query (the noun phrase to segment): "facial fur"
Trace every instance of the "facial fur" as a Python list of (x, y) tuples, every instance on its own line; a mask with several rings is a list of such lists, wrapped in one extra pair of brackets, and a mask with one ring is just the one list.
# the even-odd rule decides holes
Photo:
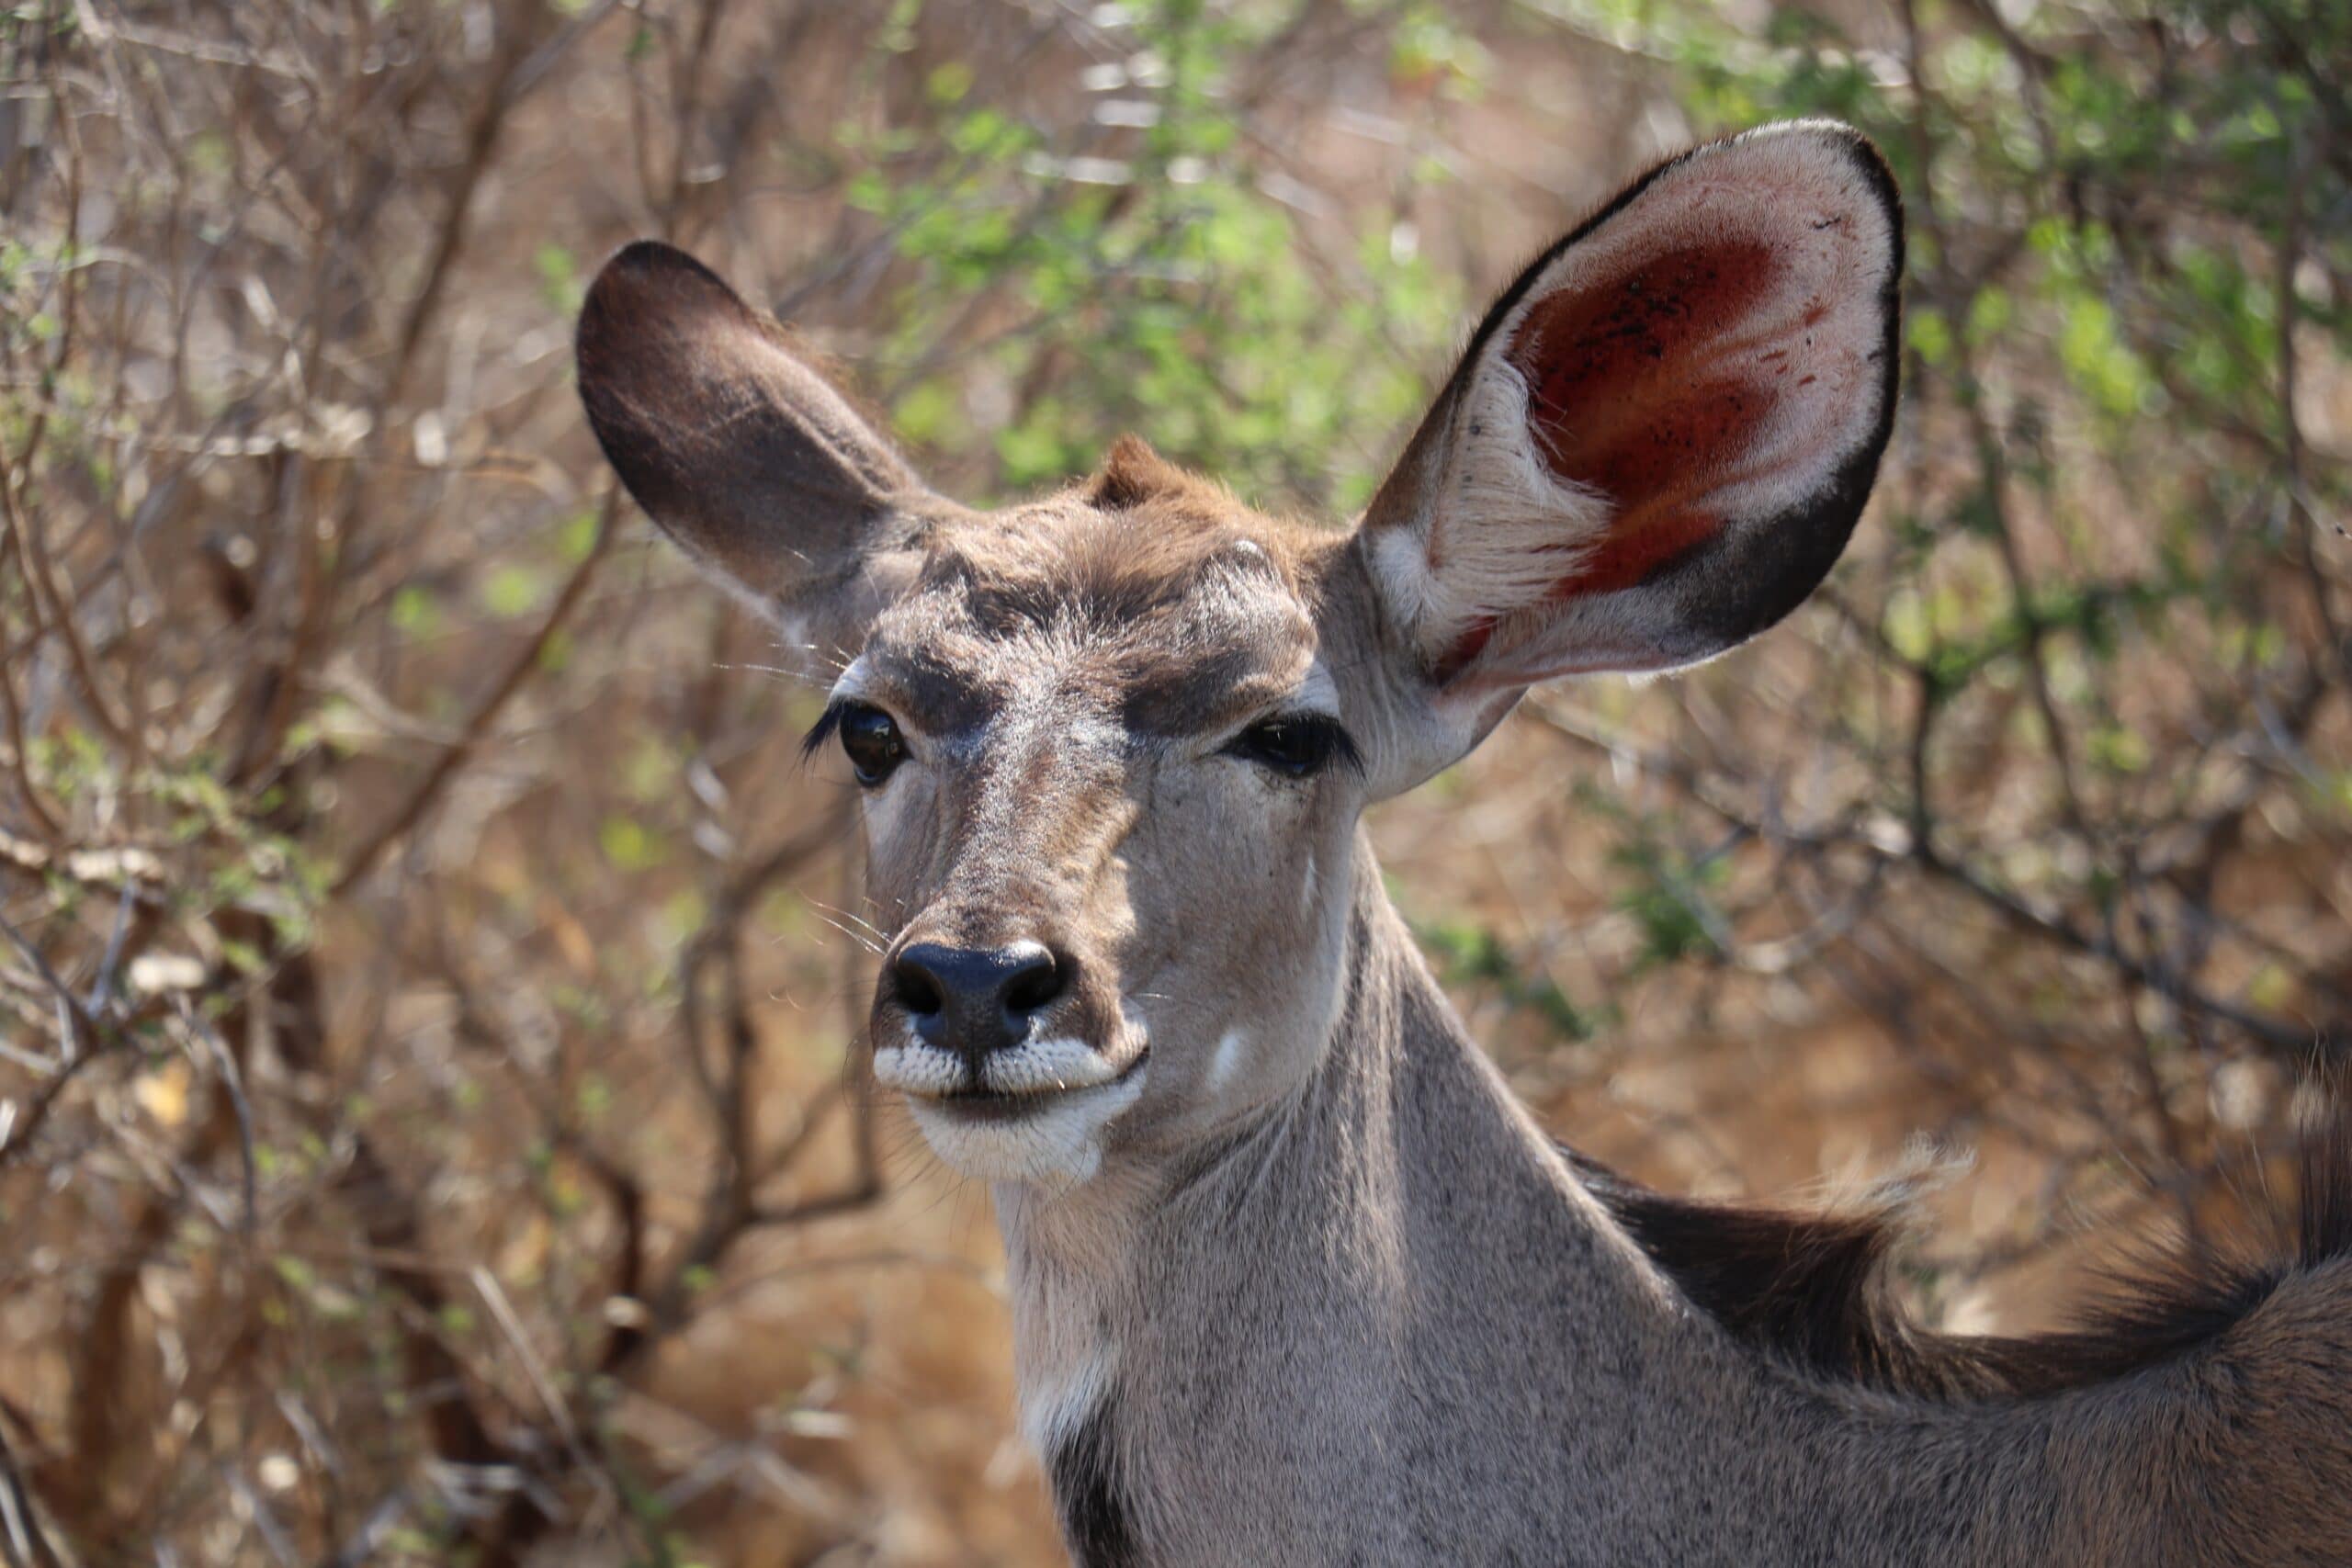
[(1132, 447), (1090, 487), (1037, 506), (933, 531), (914, 588), (881, 615), (831, 697), (888, 714), (904, 738), (905, 761), (864, 794), (871, 889), (894, 956), (923, 942), (978, 951), (1041, 942), (1070, 975), (1066, 989), (1029, 1019), (1026, 1038), (975, 1065), (918, 1037), (887, 961), (871, 1015), (877, 1080), (908, 1095), (919, 1125), (943, 1160), (971, 1176), (1065, 1188), (1094, 1176), (1107, 1149), (1138, 1158), (1181, 1147), (1242, 1120), (1302, 1080), (1329, 1024), (1354, 822), (1367, 787), (1361, 759), (1343, 755), (1300, 777), (1235, 751), (1235, 739), (1271, 717), (1349, 723), (1366, 697), (1333, 671), (1354, 663), (1319, 625), (1346, 562), (1338, 539), (1251, 514)]

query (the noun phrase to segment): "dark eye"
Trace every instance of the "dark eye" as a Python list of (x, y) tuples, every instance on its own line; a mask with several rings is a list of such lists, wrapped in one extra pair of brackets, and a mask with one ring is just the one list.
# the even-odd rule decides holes
[(859, 783), (869, 787), (880, 784), (906, 757), (906, 749), (896, 722), (886, 712), (867, 705), (853, 704), (842, 709), (836, 725), (840, 741)]
[(1227, 752), (1295, 779), (1317, 774), (1336, 760), (1355, 765), (1358, 758), (1352, 741), (1336, 720), (1318, 715), (1295, 715), (1266, 718), (1241, 732), (1226, 749)]

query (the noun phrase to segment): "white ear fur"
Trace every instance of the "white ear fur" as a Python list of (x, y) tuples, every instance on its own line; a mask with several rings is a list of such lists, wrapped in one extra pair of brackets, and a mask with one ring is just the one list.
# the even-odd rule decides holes
[(1441, 528), (1440, 511), (1431, 510), (1419, 526), (1382, 530), (1374, 538), (1372, 561), (1391, 609), (1427, 648), (1453, 648), (1476, 621), (1539, 603), (1559, 581), (1577, 571), (1607, 528), (1614, 509), (1605, 495), (1558, 479), (1542, 456), (1526, 420), (1531, 395), (1524, 375), (1498, 354), (1469, 384), (1438, 488), (1444, 513), (1475, 520), (1476, 525)]
[[(1392, 618), (1440, 681), (1485, 692), (1582, 670), (1662, 670), (1713, 656), (1777, 619), (1811, 590), (1849, 533), (1892, 415), (1894, 292), (1901, 267), (1900, 212), (1882, 162), (1857, 132), (1828, 122), (1795, 122), (1708, 145), (1662, 165), (1537, 262), (1491, 312), (1423, 432), (1365, 518), (1369, 560)], [(1769, 257), (1751, 293), (1742, 285), (1679, 315), (1638, 291), (1646, 263), (1711, 253)], [(1627, 350), (1659, 321), (1684, 337), (1651, 355), (1689, 361), (1693, 385), (1659, 394), (1650, 361)], [(1713, 439), (1706, 422), (1717, 378), (1755, 389), (1757, 401)], [(1622, 297), (1631, 310), (1588, 320), (1580, 311)], [(1574, 331), (1557, 344), (1547, 333), (1564, 302)], [(1639, 425), (1642, 398), (1660, 399), (1657, 430)]]

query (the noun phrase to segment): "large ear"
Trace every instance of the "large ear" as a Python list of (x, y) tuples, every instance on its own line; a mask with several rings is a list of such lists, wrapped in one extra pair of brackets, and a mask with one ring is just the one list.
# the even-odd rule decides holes
[(707, 267), (674, 247), (650, 241), (630, 243), (607, 261), (588, 292), (578, 325), (576, 350), (582, 400), (606, 457), (646, 513), (690, 554), (806, 640), (835, 644), (854, 634), (864, 578), (874, 558), (908, 540), (922, 518), (942, 507), (901, 459), (823, 379), (795, 356), (777, 324), (752, 309)]
[(1555, 675), (1666, 670), (1710, 658), (1775, 623), (1808, 595), (1836, 559), (1856, 523), (1888, 436), (1896, 398), (1900, 201), (1883, 161), (1862, 135), (1837, 123), (1800, 121), (1709, 144), (1660, 165), (1543, 255), (1489, 311), (1451, 381), (1367, 513), (1361, 536), (1387, 618), (1416, 670), (1442, 697), (1493, 696)]

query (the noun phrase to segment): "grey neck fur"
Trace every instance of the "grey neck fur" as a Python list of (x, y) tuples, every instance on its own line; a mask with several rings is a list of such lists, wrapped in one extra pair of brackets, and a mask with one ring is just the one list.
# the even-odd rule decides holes
[(1549, 1563), (1951, 1564), (2165, 1560), (2159, 1550), (2113, 1556), (2124, 1538), (2144, 1540), (2132, 1489), (2093, 1488), (2052, 1464), (2068, 1424), (2098, 1423), (2109, 1461), (2143, 1426), (2103, 1391), (2027, 1404), (1939, 1405), (1815, 1382), (1743, 1350), (1683, 1301), (1586, 1190), (1469, 1040), (1415, 950), (1359, 840), (1340, 1022), (1304, 1089), (1192, 1168), (1153, 1179), (1114, 1174), (1061, 1199), (1008, 1186), (996, 1196), (1011, 1258), (1024, 1425), (1048, 1464), (1079, 1560), (1103, 1564), (1540, 1562)]

